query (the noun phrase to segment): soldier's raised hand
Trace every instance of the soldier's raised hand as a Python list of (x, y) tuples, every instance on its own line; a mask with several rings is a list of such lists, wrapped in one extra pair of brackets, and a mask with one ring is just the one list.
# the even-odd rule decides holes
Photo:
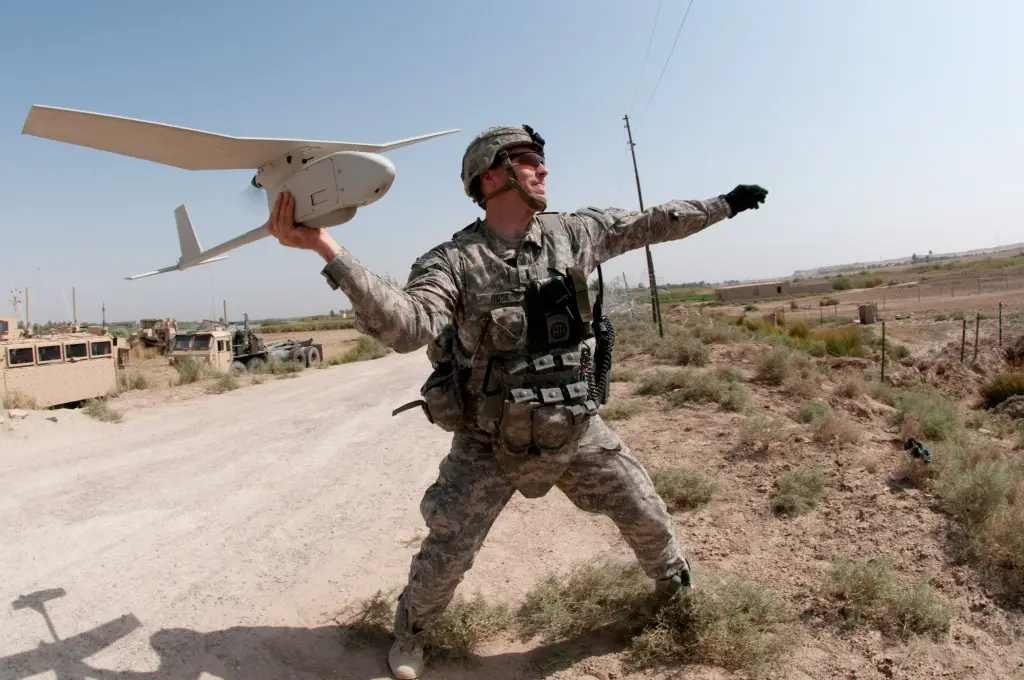
[(757, 185), (739, 185), (723, 196), (730, 207), (732, 214), (730, 218), (743, 211), (751, 208), (758, 209), (760, 204), (764, 202), (769, 191)]

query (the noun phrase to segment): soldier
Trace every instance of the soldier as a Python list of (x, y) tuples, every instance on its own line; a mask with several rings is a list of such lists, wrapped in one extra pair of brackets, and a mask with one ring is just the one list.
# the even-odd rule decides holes
[(728, 193), (705, 200), (675, 200), (640, 211), (587, 208), (571, 213), (543, 212), (546, 207), (544, 141), (529, 125), (491, 127), (474, 138), (464, 153), (461, 175), (465, 192), (486, 214), (416, 260), (404, 288), (394, 287), (365, 268), (324, 230), (294, 226), (294, 200), (286, 193), (278, 198), (268, 229), (283, 245), (314, 250), (328, 263), (321, 273), (333, 289), (341, 289), (351, 300), (357, 328), (403, 354), (427, 346), (434, 371), (422, 389), (420, 402), (432, 422), (454, 434), (450, 451), (440, 464), (438, 479), (426, 491), (419, 506), (429, 532), (412, 561), (407, 585), (399, 599), (389, 662), (397, 679), (418, 678), (423, 670), (422, 631), (445, 611), (499, 513), (517, 490), (529, 499), (545, 495), (554, 485), (583, 511), (607, 515), (616, 525), (658, 593), (668, 599), (692, 583), (690, 567), (674, 535), (673, 522), (642, 464), (596, 412), (602, 396), (595, 391), (588, 339), (595, 337), (585, 279), (602, 262), (642, 246), (683, 238), (763, 202), (768, 192), (757, 185), (740, 185)]

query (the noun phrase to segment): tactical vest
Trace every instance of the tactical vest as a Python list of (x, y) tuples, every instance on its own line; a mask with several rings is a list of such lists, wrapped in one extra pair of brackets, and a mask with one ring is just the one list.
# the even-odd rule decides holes
[[(448, 431), (467, 429), (489, 438), (495, 455), (526, 497), (544, 496), (568, 464), (590, 419), (599, 409), (591, 394), (589, 348), (585, 341), (593, 336), (591, 310), (584, 271), (571, 269), (566, 272), (518, 282), (500, 289), (477, 290), (471, 276), (463, 276), (462, 295), (466, 321), (483, 329), (475, 347), (464, 347), (454, 322), (446, 327), (427, 350), (434, 370), (421, 389), (422, 400), (396, 410), (421, 405), (430, 421)], [(557, 214), (540, 214), (544, 229), (559, 228)]]

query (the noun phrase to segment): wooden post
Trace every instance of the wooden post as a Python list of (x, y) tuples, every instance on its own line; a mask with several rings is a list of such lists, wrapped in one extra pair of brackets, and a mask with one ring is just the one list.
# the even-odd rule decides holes
[(974, 350), (972, 360), (972, 364), (976, 361), (978, 352), (979, 333), (980, 323), (980, 311), (976, 315), (976, 327), (974, 345)]
[(960, 360), (963, 364), (965, 353), (965, 348), (966, 326), (966, 317), (964, 317), (963, 322), (962, 330), (961, 349), (961, 353)]
[(1002, 301), (999, 304), (999, 346), (1002, 347), (1003, 324), (1002, 305)]
[(886, 348), (886, 323), (883, 318), (882, 325), (882, 346), (881, 369), (881, 375), (880, 382), (884, 383), (885, 379)]

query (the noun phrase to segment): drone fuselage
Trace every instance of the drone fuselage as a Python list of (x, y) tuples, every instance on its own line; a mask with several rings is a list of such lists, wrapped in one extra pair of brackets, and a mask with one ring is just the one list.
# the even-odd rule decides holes
[(265, 190), (269, 209), (273, 211), (278, 195), (287, 190), (295, 199), (295, 222), (308, 227), (327, 227), (339, 225), (352, 219), (358, 208), (372, 204), (384, 196), (392, 186), (395, 176), (395, 168), (389, 160), (378, 154), (354, 151), (344, 151), (328, 154), (321, 148), (304, 146), (259, 168), (252, 184)]

